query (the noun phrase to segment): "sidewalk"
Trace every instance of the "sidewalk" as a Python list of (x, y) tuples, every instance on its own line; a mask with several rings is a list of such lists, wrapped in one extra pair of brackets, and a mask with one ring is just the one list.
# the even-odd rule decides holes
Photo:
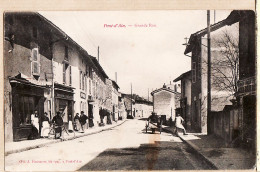
[[(15, 153), (23, 152), (24, 151), (42, 147), (55, 143), (61, 142), (63, 140), (59, 139), (55, 139), (41, 138), (40, 139), (32, 140), (26, 140), (18, 142), (11, 142), (5, 143), (5, 156)], [(127, 120), (125, 118), (124, 120), (115, 122), (114, 123), (110, 125), (106, 125), (102, 127), (95, 126), (95, 128), (91, 128), (87, 129), (84, 133), (80, 133), (76, 132), (74, 138), (72, 134), (70, 135), (64, 135), (64, 137), (65, 137), (63, 141), (72, 140), (77, 138), (82, 137), (89, 135), (94, 134), (111, 129), (122, 124)]]
[[(191, 146), (194, 150), (200, 154), (203, 159), (210, 163), (213, 168), (221, 170), (248, 169), (252, 169), (255, 167), (255, 163), (256, 161), (254, 156), (245, 150), (240, 148), (230, 148), (226, 147), (224, 141), (216, 136), (212, 135), (205, 135), (197, 133), (188, 133), (188, 135), (184, 135), (179, 133), (179, 137), (185, 142)], [(172, 127), (168, 127), (164, 126), (163, 130), (170, 132), (174, 134), (174, 128)]]

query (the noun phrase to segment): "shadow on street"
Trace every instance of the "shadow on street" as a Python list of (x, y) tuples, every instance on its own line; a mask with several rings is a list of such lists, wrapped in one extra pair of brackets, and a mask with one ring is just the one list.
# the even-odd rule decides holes
[[(155, 170), (191, 170), (195, 168), (190, 161), (192, 158), (197, 164), (195, 165), (200, 165), (202, 169), (212, 169), (206, 163), (196, 157), (196, 152), (185, 144), (184, 143), (180, 143), (168, 141), (159, 141), (152, 144), (141, 144), (141, 146), (137, 148), (108, 149), (103, 152), (90, 162), (79, 169), (81, 171), (85, 170), (89, 171), (98, 170)], [(190, 157), (186, 158), (187, 154), (194, 157)], [(182, 152), (186, 150), (186, 153)]]

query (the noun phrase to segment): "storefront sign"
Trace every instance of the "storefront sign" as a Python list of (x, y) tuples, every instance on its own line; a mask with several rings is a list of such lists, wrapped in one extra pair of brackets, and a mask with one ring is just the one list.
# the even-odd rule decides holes
[(58, 93), (56, 91), (55, 96), (57, 98), (65, 99), (69, 100), (73, 100), (73, 95), (64, 94)]

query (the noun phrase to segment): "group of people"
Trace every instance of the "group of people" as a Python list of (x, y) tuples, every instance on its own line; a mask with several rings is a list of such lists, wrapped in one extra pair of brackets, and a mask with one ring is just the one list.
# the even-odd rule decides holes
[[(64, 123), (63, 120), (63, 118), (60, 112), (57, 112), (56, 114), (50, 122), (50, 120), (47, 113), (45, 112), (43, 116), (40, 118), (38, 114), (38, 113), (37, 109), (31, 116), (32, 131), (28, 139), (35, 139), (41, 137), (48, 137), (48, 135), (50, 131), (50, 127), (53, 126), (54, 126), (55, 132), (55, 138), (60, 138), (62, 135), (62, 127)], [(88, 118), (87, 114), (86, 116), (82, 110), (80, 116), (78, 112), (74, 118), (74, 130), (79, 132), (83, 132), (89, 127), (93, 127), (94, 125), (93, 121), (93, 117), (91, 114)], [(88, 119), (89, 121), (89, 126), (88, 123)]]
[(29, 134), (29, 139), (35, 139), (41, 137), (48, 137), (49, 131), (50, 131), (50, 127), (52, 124), (58, 126), (56, 127), (55, 128), (55, 133), (58, 134), (54, 136), (58, 138), (61, 137), (62, 132), (63, 120), (63, 119), (60, 112), (57, 112), (55, 116), (53, 118), (51, 122), (50, 121), (50, 120), (47, 113), (45, 112), (43, 116), (40, 118), (38, 114), (38, 111), (35, 111), (31, 116), (32, 131), (30, 135)]
[(83, 111), (81, 111), (80, 117), (78, 112), (77, 114), (76, 112), (76, 116), (74, 118), (75, 125), (74, 126), (74, 130), (79, 132), (83, 132), (88, 128), (88, 124), (87, 121), (89, 118), (85, 115)]

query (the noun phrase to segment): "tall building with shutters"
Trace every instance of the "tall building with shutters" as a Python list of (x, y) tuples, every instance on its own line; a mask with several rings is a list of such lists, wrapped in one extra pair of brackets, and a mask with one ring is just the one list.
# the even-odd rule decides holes
[[(32, 12), (20, 13), (9, 12), (4, 15), (4, 76), (4, 108), (5, 130), (5, 141), (14, 141), (27, 140), (32, 130), (31, 116), (37, 109), (40, 120), (45, 111), (51, 120), (58, 111), (63, 115), (63, 120), (66, 126), (73, 120), (75, 114), (82, 111), (88, 116), (93, 115), (95, 120), (99, 123), (99, 108), (109, 109), (106, 104), (113, 97), (108, 97), (107, 81), (108, 77), (96, 59), (92, 56), (65, 33), (51, 22), (38, 13)], [(42, 132), (40, 127), (39, 132)]]

